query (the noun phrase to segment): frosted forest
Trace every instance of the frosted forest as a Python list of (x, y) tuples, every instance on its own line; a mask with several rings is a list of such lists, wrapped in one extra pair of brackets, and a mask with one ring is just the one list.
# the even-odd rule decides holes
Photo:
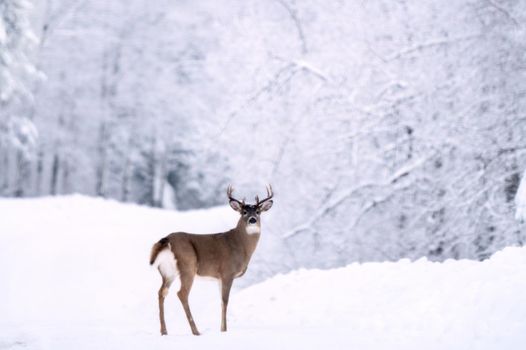
[(520, 0), (398, 1), (190, 1), (159, 0), (154, 6), (146, 0), (104, 1), (3, 0), (0, 6), (0, 196), (29, 197), (77, 193), (164, 208), (183, 210), (226, 204), (224, 190), (230, 182), (250, 199), (270, 182), (279, 197), (274, 215), (266, 224), (275, 246), (271, 248), (287, 268), (302, 266), (332, 267), (355, 261), (393, 260), (426, 256), (431, 259), (462, 258), (483, 259), (504, 246), (523, 244), (526, 234), (514, 217), (514, 199), (526, 161), (526, 3)]
[[(40, 342), (50, 335), (35, 320), (33, 331), (21, 333), (16, 320), (40, 319), (31, 313), (50, 309), (60, 323), (78, 306), (65, 297), (53, 304), (57, 288), (49, 283), (67, 274), (62, 291), (85, 284), (87, 289), (71, 293), (99, 294), (100, 304), (85, 306), (85, 316), (93, 310), (111, 310), (118, 321), (149, 313), (140, 338), (130, 338), (128, 348), (149, 348), (150, 327), (156, 331), (155, 309), (157, 281), (146, 269), (148, 249), (159, 237), (176, 229), (204, 232), (234, 225), (236, 219), (227, 204), (226, 188), (230, 183), (247, 202), (265, 194), (265, 184), (273, 184), (275, 207), (263, 218), (264, 234), (247, 275), (237, 286), (247, 287), (281, 273), (297, 271), (242, 291), (238, 296), (244, 311), (234, 311), (234, 324), (243, 325), (248, 317), (255, 326), (284, 321), (304, 325), (344, 309), (351, 316), (326, 318), (339, 325), (350, 324), (364, 333), (347, 346), (382, 349), (370, 344), (371, 328), (386, 336), (385, 348), (430, 348), (413, 310), (422, 310), (421, 297), (440, 285), (434, 310), (447, 309), (445, 301), (454, 299), (465, 321), (436, 319), (437, 348), (512, 348), (525, 333), (524, 306), (525, 284), (516, 278), (526, 271), (525, 248), (505, 248), (525, 245), (526, 233), (526, 1), (522, 0), (268, 0), (155, 0), (0, 0), (0, 234), (4, 243), (0, 251), (0, 279), (7, 282), (8, 289), (0, 288), (0, 313), (12, 316), (0, 325), (0, 348), (64, 349), (80, 345), (57, 336), (56, 343)], [(308, 318), (292, 309), (294, 295), (305, 304), (313, 299), (303, 294), (305, 284), (346, 277), (339, 287), (357, 297), (352, 301), (334, 294), (334, 304), (312, 306), (320, 318)], [(260, 348), (290, 347), (320, 348), (322, 337), (275, 333), (272, 341), (262, 332)], [(86, 244), (83, 263), (60, 268), (57, 262), (72, 256), (66, 248), (75, 239)], [(34, 289), (24, 277), (25, 269), (46, 269), (34, 273), (42, 300), (25, 294)], [(480, 300), (450, 287), (462, 280), (473, 290), (485, 291)], [(139, 291), (124, 287), (138, 270), (144, 280), (153, 278)], [(370, 295), (375, 273), (393, 294)], [(120, 258), (115, 258), (98, 243), (107, 240), (125, 248)], [(400, 329), (384, 327), (386, 309), (400, 316)], [(123, 339), (117, 331), (114, 343), (83, 343), (84, 348), (115, 348)], [(298, 319), (270, 315), (275, 301)], [(465, 326), (480, 319), (479, 311), (492, 319), (469, 333)], [(111, 264), (123, 271), (132, 266), (120, 279), (104, 275)], [(349, 332), (343, 328), (330, 336), (336, 349)], [(247, 331), (232, 339), (240, 344), (251, 344), (252, 333)], [(402, 295), (409, 295), (399, 310), (387, 301)], [(105, 278), (109, 294), (99, 293), (99, 270)], [(29, 240), (43, 243), (49, 253), (24, 245)], [(357, 309), (369, 314), (370, 321), (350, 318)], [(421, 338), (397, 337), (412, 326)], [(468, 343), (454, 342), (456, 331), (464, 336), (475, 334)], [(126, 312), (106, 306), (128, 300)], [(39, 259), (39, 267), (14, 252)], [(500, 285), (509, 289), (506, 297), (501, 290), (483, 288)], [(230, 340), (209, 335), (210, 344)], [(19, 306), (29, 303), (26, 316), (20, 316)], [(276, 294), (274, 290), (290, 290), (283, 300)], [(81, 282), (71, 271), (86, 271)], [(479, 285), (481, 273), (493, 282)], [(501, 300), (509, 300), (509, 308), (502, 307)], [(335, 292), (321, 288), (322, 296)], [(349, 282), (356, 278), (362, 289)]]

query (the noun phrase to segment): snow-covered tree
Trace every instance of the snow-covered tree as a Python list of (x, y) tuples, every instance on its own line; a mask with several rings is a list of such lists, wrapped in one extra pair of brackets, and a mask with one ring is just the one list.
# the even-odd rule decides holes
[(37, 75), (32, 59), (32, 51), (37, 41), (29, 21), (31, 6), (30, 2), (25, 0), (2, 0), (0, 4), (0, 166), (2, 170), (0, 176), (0, 192), (20, 196), (24, 194), (24, 190), (27, 185), (25, 181), (29, 165), (29, 161), (34, 152), (37, 140), (38, 133), (31, 119), (24, 114), (28, 105), (32, 104), (32, 95), (30, 90), (31, 82)]
[[(235, 1), (158, 1), (153, 5), (142, 0), (110, 1), (83, 0), (71, 2), (38, 0), (34, 26), (40, 38), (36, 65), (48, 77), (32, 87), (36, 102), (16, 116), (35, 123), (16, 123), (24, 135), (40, 135), (28, 159), (13, 148), (2, 151), (1, 194), (21, 196), (78, 192), (155, 206), (184, 209), (223, 204), (226, 184), (231, 183), (248, 198), (272, 182), (276, 193), (276, 207), (268, 221), (268, 237), (256, 259), (268, 259), (269, 271), (300, 266), (336, 266), (352, 261), (426, 257), (436, 259), (468, 257), (482, 259), (504, 245), (523, 244), (525, 238), (513, 216), (515, 194), (526, 162), (524, 85), (526, 2), (517, 0), (464, 0), (445, 4), (437, 0), (411, 1)], [(9, 123), (2, 121), (4, 131)]]
[(8, 102), (16, 98), (28, 97), (30, 93), (27, 85), (29, 77), (35, 74), (34, 66), (31, 57), (31, 52), (37, 40), (33, 33), (29, 20), (29, 10), (32, 8), (30, 2), (26, 0), (3, 0), (0, 4), (0, 104), (5, 107)]

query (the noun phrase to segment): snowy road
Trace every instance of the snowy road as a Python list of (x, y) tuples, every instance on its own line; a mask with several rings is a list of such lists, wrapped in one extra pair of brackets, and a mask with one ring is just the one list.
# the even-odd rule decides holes
[(181, 214), (77, 196), (62, 198), (31, 200), (1, 200), (0, 244), (0, 349), (279, 349), (523, 349), (526, 342), (526, 248), (508, 248), (484, 262), (462, 261), (430, 262), (424, 259), (412, 262), (354, 264), (334, 270), (301, 270), (278, 276), (245, 289), (235, 289), (231, 297), (228, 333), (219, 333), (220, 311), (219, 292), (215, 282), (197, 281), (190, 300), (197, 324), (203, 335), (192, 337), (173, 287), (166, 303), (168, 336), (162, 338), (158, 332), (156, 293), (160, 282), (158, 274), (146, 264), (150, 245), (163, 234), (183, 226), (195, 227), (197, 231), (227, 227), (233, 221), (224, 207)]

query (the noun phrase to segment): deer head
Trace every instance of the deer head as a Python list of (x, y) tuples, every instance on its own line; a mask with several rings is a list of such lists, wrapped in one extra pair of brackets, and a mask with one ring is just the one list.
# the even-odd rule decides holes
[(272, 198), (273, 196), (272, 188), (269, 184), (266, 189), (267, 191), (267, 197), (261, 201), (257, 195), (255, 198), (256, 204), (246, 204), (244, 199), (241, 201), (232, 197), (233, 187), (229, 186), (227, 190), (227, 194), (230, 206), (241, 215), (238, 225), (245, 227), (247, 233), (251, 234), (260, 232), (260, 215), (271, 208), (273, 204)]

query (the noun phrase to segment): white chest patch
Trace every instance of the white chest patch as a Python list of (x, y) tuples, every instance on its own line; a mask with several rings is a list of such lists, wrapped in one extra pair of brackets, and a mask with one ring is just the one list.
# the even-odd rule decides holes
[(249, 234), (256, 234), (260, 233), (260, 227), (257, 225), (247, 225), (246, 228), (246, 232)]

